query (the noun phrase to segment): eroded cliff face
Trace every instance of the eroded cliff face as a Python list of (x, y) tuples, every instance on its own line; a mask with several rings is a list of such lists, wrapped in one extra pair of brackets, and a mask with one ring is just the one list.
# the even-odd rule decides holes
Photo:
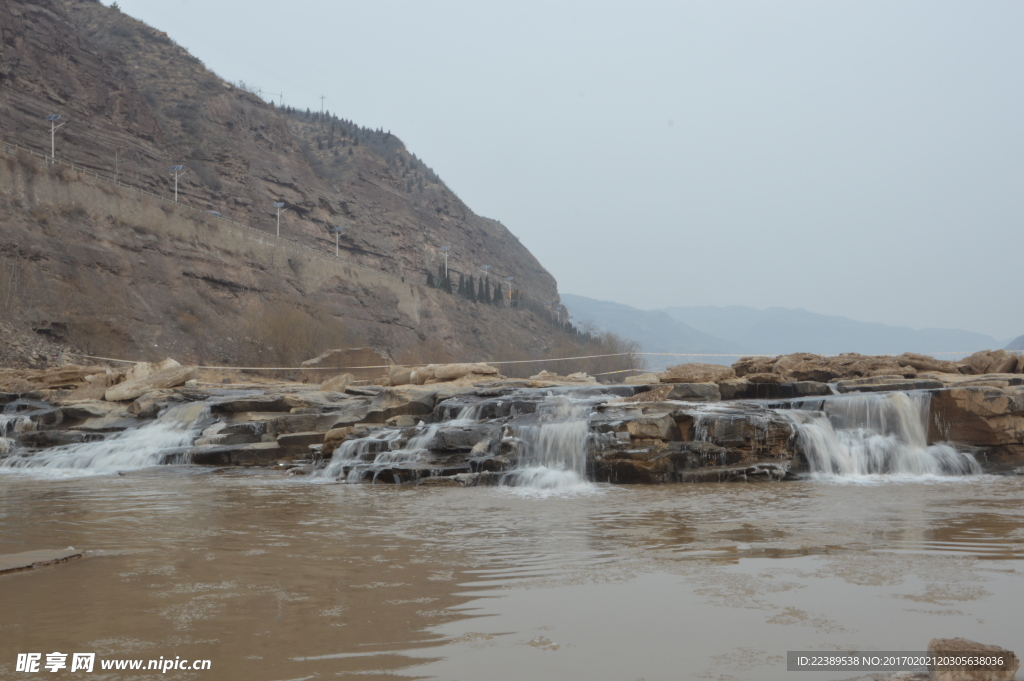
[[(0, 110), (5, 141), (48, 154), (50, 137), (44, 115), (59, 112), (66, 125), (57, 132), (57, 157), (162, 197), (173, 195), (172, 164), (189, 168), (178, 184), (181, 203), (203, 211), (215, 211), (254, 229), (232, 227), (64, 168), (49, 168), (9, 148), (3, 152), (0, 249), (6, 281), (6, 313), (33, 323), (80, 325), (89, 315), (104, 330), (87, 344), (94, 350), (142, 353), (153, 345), (172, 344), (171, 351), (196, 359), (243, 360), (238, 340), (254, 316), (275, 308), (279, 326), (316, 319), (319, 330), (341, 341), (347, 334), (391, 351), (419, 343), (444, 347), (451, 358), (470, 359), (491, 355), (504, 344), (543, 352), (563, 334), (543, 314), (474, 304), (423, 285), (443, 261), (441, 248), (450, 245), (452, 274), (478, 275), (489, 264), (494, 281), (514, 277), (515, 287), (533, 301), (557, 300), (556, 282), (504, 226), (476, 215), (392, 134), (363, 128), (336, 118), (281, 110), (219, 78), (161, 32), (99, 3), (83, 0), (41, 0), (32, 4), (0, 0)], [(265, 238), (276, 229), (273, 202), (284, 202), (281, 235), (321, 254)], [(340, 259), (333, 259), (337, 228)]]
[(5, 217), (2, 240), (6, 273), (0, 297), (6, 322), (16, 318), (45, 335), (91, 355), (138, 358), (172, 355), (196, 363), (265, 366), (292, 365), (329, 347), (368, 343), (393, 353), (410, 348), (426, 348), (443, 357), (485, 358), (517, 346), (542, 355), (553, 337), (566, 335), (529, 310), (475, 303), (371, 267), (357, 265), (262, 232), (128, 190), (61, 166), (47, 168), (36, 157), (0, 155), (0, 211)]

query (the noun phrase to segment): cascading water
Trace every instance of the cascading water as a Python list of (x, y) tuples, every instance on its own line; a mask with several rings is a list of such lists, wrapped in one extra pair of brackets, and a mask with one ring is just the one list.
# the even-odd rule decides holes
[(45, 470), (72, 470), (85, 473), (100, 473), (139, 468), (171, 463), (186, 463), (187, 451), (209, 420), (209, 405), (201, 402), (170, 407), (154, 421), (140, 427), (119, 433), (105, 440), (57, 447), (41, 452), (10, 456), (0, 461), (0, 469)]
[(557, 395), (538, 405), (535, 422), (511, 427), (512, 434), (519, 440), (518, 467), (502, 479), (505, 484), (548, 490), (575, 487), (587, 484), (587, 461), (591, 435), (589, 424), (589, 416), (594, 406), (594, 400), (583, 400), (565, 395)]
[[(333, 456), (325, 467), (312, 473), (311, 478), (335, 480), (344, 474), (347, 482), (358, 482), (368, 478), (372, 483), (376, 481), (381, 472), (396, 464), (406, 464), (424, 460), (430, 456), (429, 447), (442, 426), (455, 427), (473, 424), (479, 417), (479, 406), (467, 406), (460, 410), (455, 419), (419, 427), (419, 432), (403, 441), (405, 431), (400, 428), (384, 428), (367, 437), (345, 441), (333, 452)], [(394, 482), (401, 483), (400, 477), (396, 477)]]
[(819, 400), (791, 402), (791, 410), (780, 410), (793, 424), (807, 461), (811, 475), (815, 477), (847, 477), (875, 475), (929, 476), (982, 474), (981, 467), (971, 454), (959, 451), (946, 444), (927, 445), (927, 429), (931, 396), (925, 392), (896, 392), (878, 394), (874, 393), (823, 398)]

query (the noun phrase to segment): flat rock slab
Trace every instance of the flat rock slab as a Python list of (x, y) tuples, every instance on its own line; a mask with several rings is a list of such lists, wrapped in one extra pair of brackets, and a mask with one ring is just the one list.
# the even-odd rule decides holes
[(70, 547), (66, 549), (54, 550), (39, 550), (0, 555), (0, 574), (27, 570), (60, 563), (83, 557), (85, 551), (78, 551)]

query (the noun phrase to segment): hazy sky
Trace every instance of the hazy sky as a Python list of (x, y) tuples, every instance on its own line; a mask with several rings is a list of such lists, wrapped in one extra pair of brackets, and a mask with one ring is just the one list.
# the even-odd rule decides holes
[(242, 80), (284, 95), (285, 104), (319, 110), (321, 93), (329, 110), (363, 125), (393, 131), (477, 213), (503, 221), (554, 275), (561, 290), (647, 309), (673, 305), (777, 305), (913, 327), (960, 327), (1008, 339), (1024, 332), (1024, 2), (1009, 2), (659, 2), (372, 2), (192, 0), (118, 0), (124, 11), (164, 30), (228, 81)]

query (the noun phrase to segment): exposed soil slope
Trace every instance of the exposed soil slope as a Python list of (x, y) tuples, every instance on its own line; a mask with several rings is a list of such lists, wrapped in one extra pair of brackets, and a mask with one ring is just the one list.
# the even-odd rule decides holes
[[(482, 358), (505, 346), (542, 354), (566, 336), (539, 305), (558, 298), (554, 279), (503, 225), (476, 215), (391, 133), (365, 129), (338, 118), (281, 110), (216, 76), (160, 31), (91, 0), (40, 0), (31, 4), (0, 0), (0, 117), (4, 141), (49, 154), (50, 134), (43, 116), (58, 112), (66, 125), (56, 132), (57, 157), (165, 198), (173, 196), (172, 164), (189, 168), (178, 184), (181, 204), (218, 213), (258, 230), (240, 230), (103, 182), (4, 149), (5, 164), (0, 174), (0, 267), (4, 282), (0, 303), (7, 319), (20, 319), (59, 337), (62, 328), (78, 328), (70, 340), (95, 351), (141, 353), (162, 341), (175, 353), (227, 362), (253, 358), (254, 346), (273, 345), (267, 333), (245, 332), (255, 316), (282, 327), (318, 326), (320, 337), (369, 341), (391, 352), (423, 344), (465, 359)], [(425, 286), (428, 271), (437, 272), (444, 246), (450, 246), (452, 274), (479, 275), (488, 264), (495, 282), (510, 277), (534, 311), (473, 303)], [(340, 228), (341, 263), (258, 235), (275, 231), (272, 203), (283, 201), (282, 236), (334, 257), (334, 229)]]

